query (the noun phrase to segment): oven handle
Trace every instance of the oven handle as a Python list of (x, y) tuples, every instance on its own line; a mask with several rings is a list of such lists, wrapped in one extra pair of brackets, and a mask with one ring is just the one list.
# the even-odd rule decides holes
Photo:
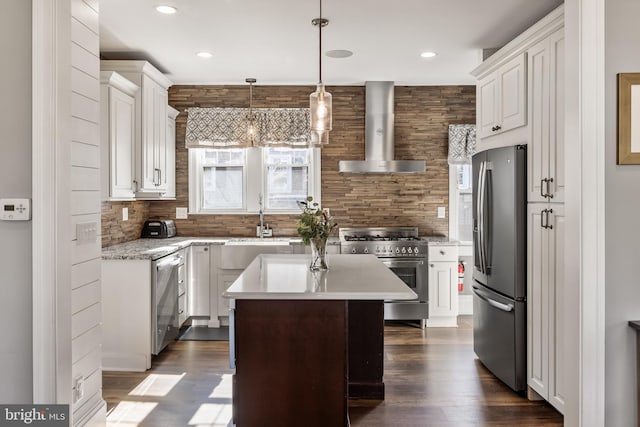
[(389, 267), (414, 266), (420, 266), (425, 264), (425, 260), (381, 260), (383, 264), (384, 264)]

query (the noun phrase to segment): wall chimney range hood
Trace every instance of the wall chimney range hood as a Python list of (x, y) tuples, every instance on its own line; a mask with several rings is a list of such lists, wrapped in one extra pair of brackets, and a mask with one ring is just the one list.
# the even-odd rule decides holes
[(339, 161), (339, 173), (424, 173), (426, 169), (425, 160), (394, 160), (394, 81), (367, 81), (365, 85), (366, 108), (365, 129), (365, 160), (354, 161), (350, 160)]

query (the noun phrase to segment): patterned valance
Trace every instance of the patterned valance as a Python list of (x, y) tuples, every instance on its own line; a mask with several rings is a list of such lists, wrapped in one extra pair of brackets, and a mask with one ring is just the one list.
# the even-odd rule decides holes
[(448, 163), (453, 165), (458, 164), (470, 164), (471, 160), (476, 148), (476, 125), (466, 124), (468, 125), (449, 125), (449, 134)]
[(308, 108), (268, 108), (252, 109), (254, 120), (255, 136), (252, 144), (249, 134), (249, 108), (215, 108), (193, 107), (186, 109), (188, 113), (185, 142), (186, 148), (231, 148), (255, 146), (308, 146), (312, 140), (309, 127), (310, 113)]

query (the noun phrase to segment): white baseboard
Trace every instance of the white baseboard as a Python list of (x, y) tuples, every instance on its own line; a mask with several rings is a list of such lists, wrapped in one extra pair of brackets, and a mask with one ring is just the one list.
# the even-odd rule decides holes
[(473, 296), (471, 295), (464, 294), (460, 295), (459, 293), (459, 300), (458, 298), (459, 308), (459, 314), (462, 315), (472, 315), (473, 313)]

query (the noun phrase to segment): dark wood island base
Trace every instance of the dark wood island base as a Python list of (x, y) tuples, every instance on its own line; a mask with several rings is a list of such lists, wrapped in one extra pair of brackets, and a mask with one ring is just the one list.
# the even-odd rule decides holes
[(235, 362), (236, 370), (233, 383), (233, 414), (236, 427), (271, 426), (348, 426), (348, 399), (384, 399), (383, 366), (383, 301), (353, 300), (262, 300), (240, 299), (235, 301)]

